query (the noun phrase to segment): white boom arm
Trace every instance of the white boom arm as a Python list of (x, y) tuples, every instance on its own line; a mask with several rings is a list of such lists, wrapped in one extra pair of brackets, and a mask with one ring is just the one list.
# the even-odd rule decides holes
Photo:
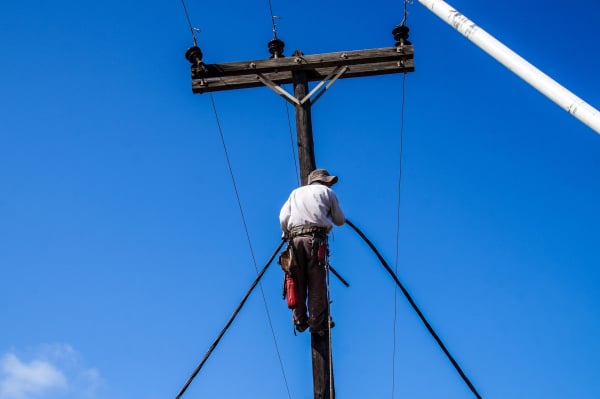
[(442, 0), (417, 0), (423, 5), (458, 31), (491, 56), (569, 113), (591, 128), (600, 135), (600, 112), (554, 80), (514, 52)]

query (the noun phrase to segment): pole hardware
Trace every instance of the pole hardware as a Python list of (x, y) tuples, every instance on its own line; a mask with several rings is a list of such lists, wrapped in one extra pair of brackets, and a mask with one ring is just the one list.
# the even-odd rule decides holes
[(402, 23), (402, 24), (396, 26), (392, 31), (393, 36), (396, 41), (395, 46), (398, 47), (402, 47), (405, 45), (411, 45), (412, 43), (408, 40), (409, 36), (409, 30), (410, 30), (407, 26)]
[(309, 82), (320, 81), (324, 80), (338, 67), (348, 66), (348, 70), (338, 78), (346, 78), (410, 72), (414, 72), (414, 51), (412, 45), (405, 44), (398, 52), (399, 47), (391, 47), (337, 52), (321, 54), (304, 55), (297, 53), (290, 57), (271, 58), (267, 59), (224, 63), (220, 64), (207, 64), (202, 61), (200, 65), (192, 64), (192, 91), (197, 94), (211, 92), (245, 88), (260, 87), (264, 84), (255, 77), (260, 74), (278, 85), (293, 83), (293, 74), (297, 72), (304, 72)]
[(274, 38), (274, 39), (268, 42), (268, 48), (271, 55), (270, 59), (275, 59), (284, 57), (283, 53), (284, 47), (284, 42), (278, 38)]
[[(313, 95), (318, 92), (317, 96), (315, 98), (310, 104), (314, 104), (319, 97), (327, 90), (331, 87), (332, 84), (348, 70), (347, 66), (335, 68), (330, 74), (317, 85), (305, 96), (300, 101), (278, 85), (262, 74), (257, 74), (257, 78), (266, 86), (268, 87), (288, 101), (295, 105), (302, 105), (308, 102)], [(329, 80), (331, 80), (320, 92), (319, 89)]]

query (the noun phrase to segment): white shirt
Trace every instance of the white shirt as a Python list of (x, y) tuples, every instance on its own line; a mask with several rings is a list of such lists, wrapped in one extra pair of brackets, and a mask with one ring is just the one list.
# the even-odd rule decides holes
[(279, 218), (281, 227), (284, 233), (288, 233), (293, 227), (300, 226), (314, 226), (323, 227), (330, 231), (334, 224), (341, 227), (345, 222), (345, 217), (339, 205), (337, 197), (333, 190), (325, 185), (318, 183), (313, 184), (300, 187), (292, 191), (288, 199), (281, 209)]

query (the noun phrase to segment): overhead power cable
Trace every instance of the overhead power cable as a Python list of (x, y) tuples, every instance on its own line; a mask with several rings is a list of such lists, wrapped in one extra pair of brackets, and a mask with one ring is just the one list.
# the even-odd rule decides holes
[[(404, 72), (402, 80), (402, 91), (401, 114), (401, 120), (399, 146), (399, 166), (397, 188), (398, 193), (397, 204), (397, 218), (396, 231), (395, 254), (395, 273), (398, 274), (399, 258), (400, 227), (401, 215), (401, 191), (402, 183), (403, 161), (403, 140), (404, 132), (405, 110), (406, 74)], [(396, 349), (396, 338), (397, 316), (397, 290), (394, 290), (394, 303), (393, 336), (392, 363), (392, 399), (395, 397), (395, 371)]]
[[(254, 267), (257, 274), (259, 273), (255, 257), (245, 216), (235, 178), (229, 156), (221, 125), (213, 95), (211, 92), (210, 97), (218, 128), (226, 159), (239, 209), (240, 211), (243, 225), (247, 239)], [(262, 296), (268, 321), (272, 335), (275, 348), (288, 396), (291, 399), (291, 395), (282, 358), (277, 341), (273, 325), (272, 319), (270, 314), (266, 297), (262, 284), (260, 284), (260, 289)]]
[(196, 376), (200, 371), (226, 332), (231, 325), (252, 292), (261, 279), (272, 262), (286, 241), (282, 239), (278, 246), (271, 256), (266, 264), (261, 271), (260, 271), (241, 301), (238, 305), (221, 331), (211, 345), (203, 358), (187, 380), (175, 398), (176, 399), (180, 399)]
[[(402, 80), (401, 114), (399, 145), (399, 157), (397, 191), (398, 195), (397, 202), (397, 218), (396, 231), (395, 254), (395, 273), (398, 274), (399, 256), (400, 229), (401, 211), (401, 193), (403, 165), (403, 139), (404, 133), (405, 111), (406, 79), (407, 74), (404, 72)], [(397, 290), (394, 290), (393, 325), (393, 337), (392, 360), (392, 381), (391, 398), (395, 399), (396, 365), (396, 346), (397, 324)], [(400, 25), (406, 25), (408, 16), (408, 7), (409, 0), (403, 0), (403, 18)]]
[(198, 46), (198, 42), (195, 33), (197, 31), (199, 31), (199, 29), (193, 27), (189, 13), (185, 3), (185, 0), (181, 0), (181, 1), (186, 17), (189, 27), (193, 39), (194, 45), (194, 46)]
[(346, 219), (346, 223), (359, 235), (372, 250), (378, 258), (386, 270), (394, 280), (401, 291), (421, 320), (430, 334), (434, 339), (452, 364), (463, 380), (475, 396), (478, 399), (482, 398), (471, 382), (446, 347), (438, 335), (422, 313), (409, 293), (399, 280), (397, 276), (390, 267), (373, 244), (364, 234), (360, 229), (353, 224), (350, 220)]
[(291, 150), (295, 169), (295, 173), (297, 182), (297, 185), (300, 186), (300, 178), (298, 162), (296, 155), (295, 146), (293, 135), (293, 133), (289, 109), (289, 102), (285, 101), (288, 124), (288, 127), (290, 135)]
[(277, 39), (277, 29), (275, 21), (276, 18), (279, 18), (273, 14), (273, 10), (271, 0), (268, 0), (268, 2), (270, 14), (272, 26), (273, 36), (274, 39)]

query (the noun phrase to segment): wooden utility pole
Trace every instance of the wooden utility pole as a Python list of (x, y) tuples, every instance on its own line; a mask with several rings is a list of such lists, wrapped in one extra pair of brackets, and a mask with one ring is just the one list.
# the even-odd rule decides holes
[[(214, 64), (204, 64), (202, 51), (196, 45), (186, 52), (186, 58), (191, 62), (192, 84), (192, 92), (199, 93), (267, 86), (290, 102), (295, 105), (295, 116), (301, 179), (302, 185), (307, 184), (308, 176), (316, 167), (312, 126), (311, 108), (316, 101), (337, 79), (397, 73), (414, 72), (413, 46), (408, 40), (409, 28), (402, 24), (395, 27), (392, 31), (396, 43), (393, 47), (310, 55), (304, 55), (298, 50), (290, 57), (283, 56), (284, 43), (275, 37), (267, 44), (271, 55), (270, 59)], [(334, 399), (332, 358), (330, 356), (330, 339), (328, 335), (311, 334), (314, 399)], [(293, 83), (294, 95), (289, 94), (279, 85)], [(309, 84), (313, 81), (320, 81), (310, 92)]]

